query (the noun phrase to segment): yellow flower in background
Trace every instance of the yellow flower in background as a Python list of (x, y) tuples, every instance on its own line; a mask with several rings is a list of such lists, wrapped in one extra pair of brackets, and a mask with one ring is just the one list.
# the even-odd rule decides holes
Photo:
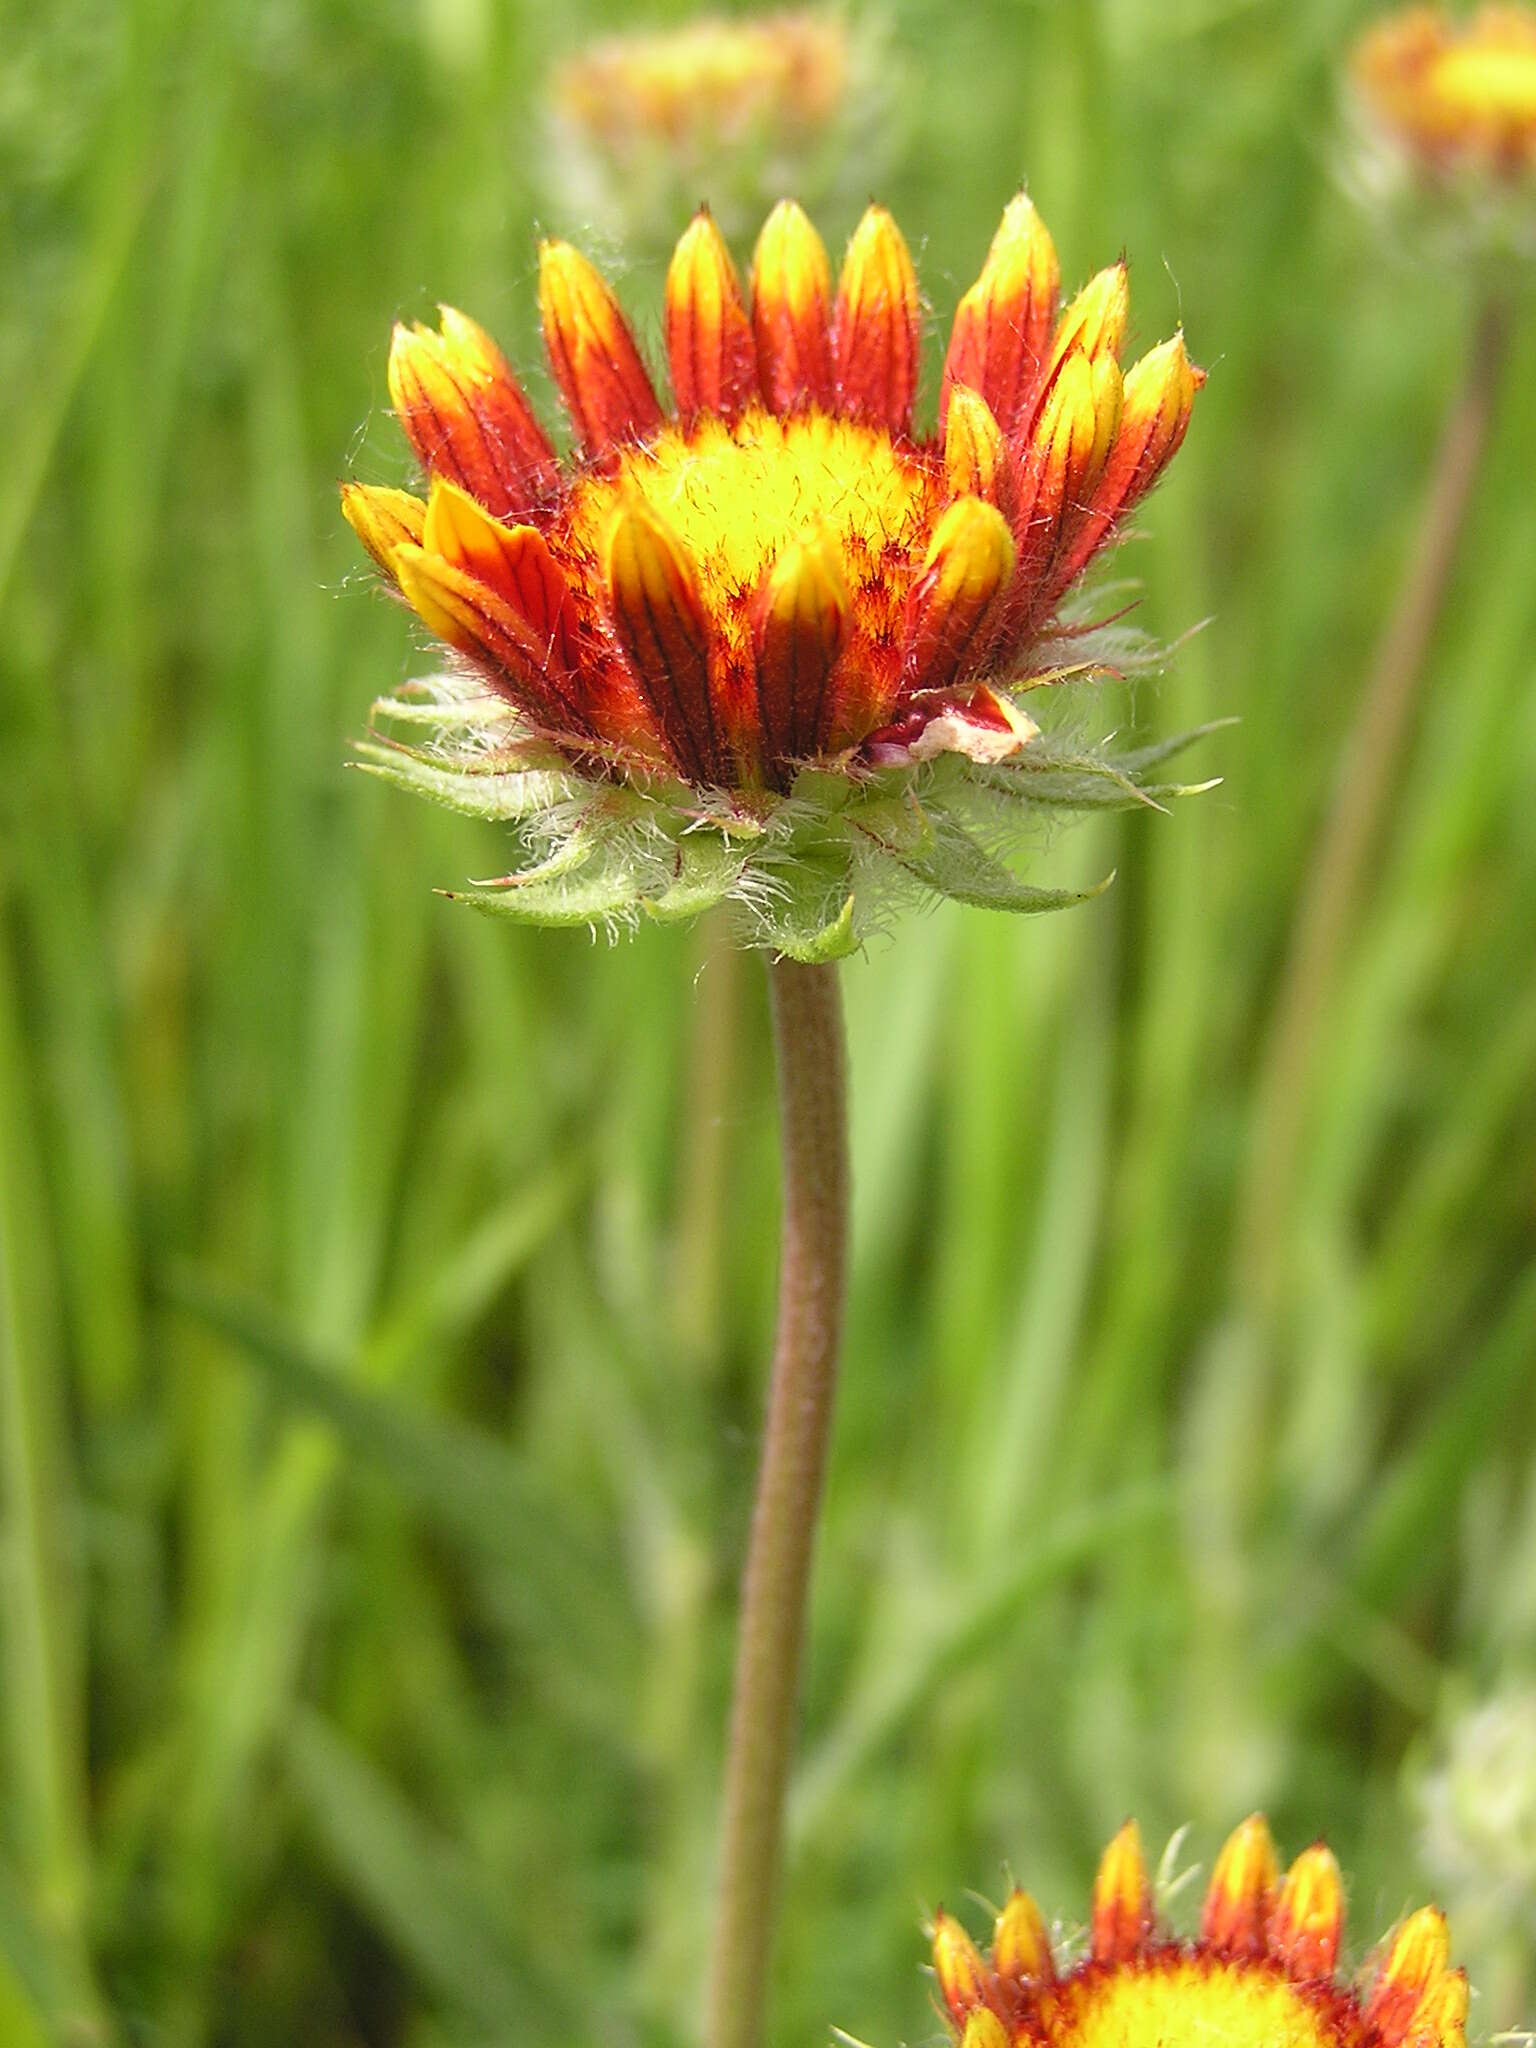
[(1256, 1815), (1235, 1831), (1218, 1858), (1205, 1898), (1198, 1938), (1179, 1941), (1160, 1924), (1136, 1826), (1129, 1823), (1107, 1848), (1094, 1886), (1087, 1954), (1071, 1962), (1054, 1951), (1038, 1906), (1017, 1890), (998, 1917), (990, 1951), (984, 1955), (951, 1916), (938, 1914), (933, 1937), (934, 1964), (948, 2019), (963, 2048), (1200, 2048), (1464, 2048), (1468, 1995), (1464, 1973), (1451, 1967), (1445, 1917), (1431, 1906), (1412, 1913), (1380, 1947), (1360, 1988), (1340, 1980), (1337, 1968), (1346, 1912), (1338, 1864), (1324, 1845), (1313, 1845), (1282, 1876), (1267, 1824)]
[(571, 922), (632, 914), (686, 915), (727, 894), (742, 904), (754, 941), (813, 958), (859, 943), (858, 885), (875, 863), (937, 891), (1017, 909), (1054, 908), (1063, 896), (1024, 888), (968, 835), (956, 806), (1034, 800), (1060, 809), (1141, 800), (1136, 786), (1154, 755), (1118, 764), (1043, 741), (1017, 692), (1129, 652), (1122, 632), (1107, 646), (1059, 616), (1063, 599), (1178, 450), (1201, 379), (1177, 334), (1121, 374), (1129, 291), (1123, 262), (1100, 272), (1062, 311), (1056, 249), (1027, 197), (1010, 204), (979, 279), (959, 304), (945, 360), (935, 432), (915, 427), (922, 310), (909, 251), (889, 213), (869, 207), (836, 278), (808, 216), (786, 201), (763, 227), (745, 292), (715, 222), (702, 211), (679, 241), (667, 275), (665, 331), (672, 404), (664, 405), (612, 290), (574, 246), (550, 240), (539, 254), (544, 343), (575, 442), (562, 462), (504, 358), (475, 323), (445, 308), (440, 329), (397, 327), (388, 375), (396, 412), (427, 475), (426, 496), (353, 484), (342, 492), (346, 515), (397, 591), (456, 658), (445, 680), (385, 710), (439, 728), (431, 749), (373, 749), (372, 764), (458, 807), (521, 821), (541, 857), (475, 900), (517, 916)]
[(876, 16), (867, 12), (855, 23), (842, 13), (787, 11), (744, 19), (708, 16), (675, 27), (609, 36), (569, 53), (553, 68), (545, 97), (550, 111), (542, 181), (548, 206), (560, 217), (579, 218), (646, 247), (670, 238), (679, 212), (707, 190), (725, 233), (743, 231), (786, 189), (819, 203), (836, 194), (859, 200), (886, 174), (899, 141), (902, 67)]
[(768, 124), (791, 130), (825, 121), (835, 112), (848, 83), (849, 58), (847, 26), (836, 17), (790, 12), (748, 19), (703, 18), (672, 31), (608, 37), (565, 59), (554, 73), (553, 94), (559, 111), (616, 149), (659, 137), (678, 147), (701, 135), (727, 145)]
[(1361, 36), (1353, 51), (1352, 75), (1366, 114), (1430, 176), (1469, 171), (1496, 178), (1522, 176), (1536, 170), (1536, 11), (1524, 5), (1488, 5), (1458, 19), (1435, 7), (1415, 7), (1378, 21)]

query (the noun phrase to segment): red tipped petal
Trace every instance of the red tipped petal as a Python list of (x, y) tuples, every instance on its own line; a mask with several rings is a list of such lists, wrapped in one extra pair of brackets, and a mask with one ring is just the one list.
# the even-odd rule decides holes
[(682, 546), (648, 508), (636, 500), (620, 510), (609, 539), (607, 557), (609, 598), (616, 630), (639, 683), (684, 774), (696, 783), (716, 780), (720, 757), (710, 685), (711, 632), (690, 564)]
[(831, 335), (831, 275), (825, 248), (807, 216), (795, 202), (783, 201), (776, 206), (762, 229), (754, 255), (752, 277), (752, 318), (762, 390), (770, 409), (781, 415), (808, 404), (829, 410), (836, 398)]
[(1129, 290), (1127, 269), (1123, 261), (1102, 270), (1082, 289), (1064, 311), (1055, 335), (1051, 353), (1051, 365), (1058, 363), (1071, 351), (1078, 350), (1093, 358), (1103, 355), (1117, 356), (1123, 341), (1129, 307)]
[(870, 206), (856, 230), (845, 257), (833, 319), (833, 351), (839, 402), (851, 413), (903, 434), (909, 430), (916, 387), (919, 356), (919, 307), (916, 277), (907, 248), (892, 217), (882, 207)]
[(702, 209), (680, 239), (668, 271), (666, 286), (666, 334), (674, 397), (679, 414), (688, 419), (707, 411), (732, 420), (757, 396), (756, 346), (735, 270), (725, 243), (709, 212)]
[(1298, 1856), (1285, 1876), (1276, 1900), (1269, 1931), (1269, 1950), (1294, 1981), (1331, 1978), (1337, 1963), (1345, 1912), (1342, 1877), (1336, 1860), (1325, 1844), (1318, 1843)]
[(1207, 1892), (1202, 1923), (1202, 1938), (1218, 1952), (1237, 1958), (1256, 1958), (1266, 1953), (1270, 1920), (1278, 1878), (1278, 1862), (1271, 1833), (1263, 1817), (1255, 1814), (1235, 1830), (1219, 1854)]
[(422, 500), (405, 491), (347, 483), (341, 490), (341, 504), (345, 518), (380, 568), (393, 577), (392, 557), (395, 548), (402, 543), (417, 544), (421, 542), (426, 510)]
[(570, 588), (541, 533), (531, 525), (508, 526), (492, 519), (467, 495), (438, 479), (433, 486), (424, 527), (423, 546), (454, 566), (477, 577), (523, 617), (547, 667), (573, 678), (578, 668), (576, 607)]
[(1092, 510), (1076, 540), (1062, 572), (1063, 584), (1071, 581), (1105, 541), (1111, 529), (1147, 494), (1181, 444), (1188, 426), (1195, 396), (1204, 381), (1204, 372), (1189, 362), (1181, 333), (1140, 359), (1125, 376), (1119, 429), (1094, 496)]
[(584, 712), (562, 686), (570, 681), (546, 665), (543, 648), (522, 616), (474, 575), (423, 549), (406, 543), (394, 552), (395, 571), (402, 593), (434, 633), (482, 665), (496, 688), (535, 722), (558, 735), (585, 735), (592, 729)]
[(973, 496), (955, 500), (935, 527), (922, 574), (909, 596), (902, 678), (909, 692), (946, 689), (985, 658), (1014, 567), (1015, 547), (1007, 523), (996, 508)]
[(390, 398), (422, 466), (464, 487), (494, 512), (522, 514), (554, 488), (558, 477), (552, 448), (509, 366), (484, 331), (462, 314), (444, 306), (441, 335), (421, 326), (395, 328), (388, 369)]
[(1033, 389), (1047, 349), (1059, 294), (1060, 269), (1052, 240), (1027, 196), (1021, 193), (1008, 205), (977, 283), (960, 299), (944, 368), (940, 407), (941, 422), (947, 422), (951, 391), (958, 385), (969, 386), (984, 398), (1006, 434), (1015, 428)]
[(1007, 462), (1008, 453), (1000, 424), (986, 402), (976, 391), (959, 384), (950, 392), (945, 429), (944, 457), (947, 481), (955, 495), (975, 495), (998, 501), (1000, 477)]
[(552, 241), (541, 245), (539, 299), (547, 352), (576, 432), (585, 449), (598, 454), (625, 440), (644, 438), (662, 425), (662, 411), (630, 329), (612, 291), (594, 267), (568, 243)]
[(957, 2026), (963, 2024), (968, 2013), (986, 2002), (989, 1979), (982, 1957), (962, 1926), (951, 1916), (940, 1909), (935, 1918), (932, 1943), (933, 1964), (945, 2003)]
[(833, 543), (818, 539), (786, 546), (766, 576), (755, 603), (754, 630), (759, 714), (768, 762), (793, 761), (814, 754), (824, 746), (832, 704), (830, 677), (850, 634), (850, 599), (840, 557)]
[(1109, 1963), (1131, 1961), (1143, 1950), (1153, 1931), (1152, 1898), (1137, 1824), (1133, 1821), (1126, 1824), (1104, 1852), (1094, 1886), (1092, 1906), (1091, 1951), (1094, 1961)]
[(1366, 2023), (1374, 2029), (1377, 2048), (1399, 2048), (1413, 2040), (1417, 2022), (1425, 2010), (1437, 2010), (1450, 1974), (1448, 1929), (1444, 1916), (1437, 1908), (1425, 1907), (1411, 1915), (1394, 1936), (1365, 2008)]
[(1055, 1974), (1054, 1960), (1045, 1921), (1038, 1905), (1029, 1894), (1015, 1888), (996, 1921), (992, 1951), (993, 1968), (998, 1978), (1008, 1983), (1036, 1983), (1053, 1981)]

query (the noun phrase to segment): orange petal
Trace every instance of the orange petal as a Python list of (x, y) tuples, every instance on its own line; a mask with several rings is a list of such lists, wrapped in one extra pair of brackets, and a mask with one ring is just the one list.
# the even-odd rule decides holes
[(1239, 1958), (1256, 1958), (1266, 1953), (1270, 1917), (1279, 1876), (1277, 1855), (1267, 1822), (1256, 1813), (1237, 1828), (1227, 1841), (1216, 1862), (1206, 1896), (1202, 1927), (1203, 1940), (1220, 1953)]
[(637, 680), (685, 777), (700, 783), (716, 779), (721, 756), (710, 689), (710, 629), (688, 557), (681, 544), (644, 503), (634, 499), (620, 510), (607, 545), (607, 580), (614, 623)]
[(547, 241), (540, 246), (539, 300), (547, 352), (577, 435), (585, 449), (599, 454), (622, 440), (641, 438), (656, 431), (662, 423), (661, 408), (629, 327), (613, 293), (595, 268), (567, 242)]
[(1128, 315), (1129, 291), (1126, 265), (1123, 260), (1099, 272), (1077, 295), (1062, 315), (1054, 340), (1051, 356), (1052, 365), (1060, 362), (1071, 350), (1080, 350), (1091, 358), (1106, 355), (1118, 356), (1123, 340)]
[(424, 526), (423, 545), (452, 565), (477, 577), (518, 613), (529, 627), (545, 666), (572, 680), (578, 671), (577, 616), (573, 595), (541, 532), (528, 524), (510, 527), (490, 518), (475, 501), (453, 486), (435, 479)]
[(1061, 361), (1031, 432), (1022, 465), (1017, 531), (1033, 594), (1030, 602), (1037, 615), (1061, 581), (1058, 565), (1065, 558), (1091, 508), (1122, 410), (1119, 367), (1110, 356), (1093, 359), (1078, 349)]
[(940, 422), (947, 422), (952, 389), (960, 384), (971, 387), (985, 399), (1006, 433), (1014, 429), (1034, 386), (1047, 348), (1059, 294), (1060, 270), (1053, 242), (1026, 194), (1020, 193), (1008, 205), (978, 280), (962, 298), (956, 312), (944, 369), (940, 405)]
[(833, 318), (833, 353), (839, 402), (851, 413), (903, 434), (910, 428), (919, 359), (919, 309), (916, 277), (906, 245), (890, 213), (877, 206), (868, 207), (846, 252)]
[(722, 235), (706, 208), (701, 210), (678, 242), (666, 279), (666, 337), (676, 409), (686, 420), (706, 411), (733, 420), (757, 394), (756, 347), (736, 272)]
[(1095, 1881), (1092, 1904), (1091, 1953), (1095, 1961), (1112, 1963), (1132, 1960), (1143, 1950), (1153, 1930), (1152, 1896), (1145, 1865), (1139, 1828), (1130, 1820), (1105, 1850)]
[(960, 1923), (941, 1909), (935, 1916), (932, 1944), (933, 1964), (945, 2003), (956, 2024), (961, 2025), (970, 2011), (985, 2003), (988, 1987), (988, 1974), (981, 1955)]
[(421, 325), (395, 327), (388, 368), (390, 398), (422, 466), (463, 486), (495, 512), (523, 513), (557, 486), (557, 472), (552, 448), (515, 377), (497, 347), (478, 325), (450, 307), (442, 307), (440, 335)]
[(999, 1978), (1008, 1983), (1052, 1981), (1055, 1974), (1054, 1961), (1046, 1926), (1039, 1907), (1031, 1896), (1019, 1889), (1015, 1889), (997, 1918), (992, 1949), (993, 1968)]
[(1125, 376), (1121, 416), (1117, 434), (1094, 495), (1092, 511), (1075, 540), (1063, 574), (1066, 582), (1075, 577), (1105, 540), (1111, 527), (1145, 496), (1183, 442), (1196, 393), (1204, 381), (1204, 372), (1189, 362), (1182, 335), (1177, 334), (1139, 360)]
[(561, 735), (587, 734), (591, 727), (577, 700), (561, 687), (569, 681), (546, 664), (543, 647), (521, 614), (470, 573), (421, 548), (404, 543), (395, 550), (394, 567), (403, 594), (434, 633), (486, 667), (494, 686), (538, 724)]
[(1420, 2002), (1409, 2028), (1405, 2048), (1465, 2048), (1469, 1997), (1467, 1980), (1464, 1970), (1448, 1970), (1435, 1988), (1431, 1988)]
[(1325, 1844), (1319, 1842), (1296, 1858), (1281, 1885), (1270, 1923), (1268, 1948), (1292, 1979), (1299, 1981), (1330, 1978), (1336, 1966), (1344, 1920), (1344, 1901), (1342, 1881), (1337, 1861)]
[(960, 2048), (1009, 2048), (1008, 2032), (1002, 2020), (989, 2008), (979, 2007), (972, 2010), (966, 2018)]
[(758, 706), (766, 756), (770, 762), (804, 759), (824, 747), (831, 705), (829, 681), (850, 632), (851, 603), (839, 550), (828, 540), (816, 538), (785, 547), (767, 574), (757, 596), (754, 621)]
[(963, 497), (950, 504), (933, 531), (922, 574), (909, 597), (902, 674), (909, 690), (945, 689), (985, 657), (1015, 563), (1015, 547), (1007, 523), (998, 509), (975, 497)]
[(1443, 1997), (1449, 1969), (1449, 1934), (1444, 1915), (1435, 1907), (1425, 1907), (1408, 1917), (1393, 1939), (1366, 2006), (1365, 2020), (1374, 2029), (1378, 2048), (1398, 2048), (1409, 2041), (1423, 2008), (1437, 2009), (1437, 2001)]
[(945, 431), (944, 457), (947, 481), (955, 495), (979, 495), (996, 501), (999, 476), (1006, 452), (1002, 429), (988, 404), (979, 393), (960, 383), (950, 391)]
[(420, 544), (426, 509), (422, 499), (400, 490), (349, 483), (341, 487), (341, 505), (343, 514), (366, 549), (385, 572), (393, 576), (392, 559), (394, 548), (402, 543)]
[(752, 316), (761, 385), (769, 407), (778, 415), (808, 404), (830, 410), (835, 394), (831, 338), (831, 275), (825, 248), (805, 212), (791, 200), (777, 204), (763, 227), (754, 253), (752, 277)]

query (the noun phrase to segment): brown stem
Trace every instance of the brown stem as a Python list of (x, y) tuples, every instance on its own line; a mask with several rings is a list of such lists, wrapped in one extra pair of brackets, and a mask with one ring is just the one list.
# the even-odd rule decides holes
[(716, 1930), (706, 2029), (707, 2048), (760, 2048), (781, 1853), (784, 1799), (792, 1746), (808, 1586), (830, 1425), (845, 1289), (848, 1183), (845, 1051), (837, 968), (777, 961), (770, 968), (780, 1098), (783, 1207), (777, 1331), (760, 1468), (744, 1577), (726, 1771)]
[(1424, 501), (1417, 538), (1341, 757), (1336, 791), (1306, 878), (1259, 1071), (1253, 1136), (1239, 1204), (1236, 1234), (1238, 1282), (1244, 1297), (1262, 1313), (1272, 1309), (1282, 1267), (1281, 1239), (1292, 1209), (1316, 1051), (1326, 1022), (1342, 955), (1353, 931), (1372, 855), (1412, 725), (1426, 654), (1439, 617), (1486, 441), (1509, 334), (1509, 308), (1494, 298), (1481, 311), (1461, 388), (1447, 416)]

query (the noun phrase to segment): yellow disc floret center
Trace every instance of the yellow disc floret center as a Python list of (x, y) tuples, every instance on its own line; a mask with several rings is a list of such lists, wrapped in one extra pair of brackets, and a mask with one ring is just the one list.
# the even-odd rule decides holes
[(1433, 88), (1443, 103), (1474, 116), (1482, 115), (1536, 121), (1536, 44), (1514, 48), (1480, 47), (1470, 44), (1448, 51), (1435, 66), (1432, 76)]
[(835, 544), (862, 625), (876, 636), (894, 630), (901, 602), (946, 497), (942, 475), (914, 449), (898, 447), (884, 431), (815, 411), (781, 419), (755, 406), (732, 424), (708, 415), (689, 427), (667, 427), (646, 444), (623, 450), (615, 470), (586, 477), (575, 485), (567, 509), (569, 543), (600, 563), (619, 507), (637, 496), (670, 528), (693, 564), (704, 604), (727, 641), (738, 641), (746, 630), (746, 607), (778, 553), (788, 543), (818, 536)]
[(1276, 1969), (1199, 1954), (1150, 1955), (1135, 1964), (1099, 1970), (1091, 1966), (1051, 1989), (1041, 2015), (1050, 2048), (1348, 2048), (1348, 2035), (1326, 2009), (1318, 2009)]

